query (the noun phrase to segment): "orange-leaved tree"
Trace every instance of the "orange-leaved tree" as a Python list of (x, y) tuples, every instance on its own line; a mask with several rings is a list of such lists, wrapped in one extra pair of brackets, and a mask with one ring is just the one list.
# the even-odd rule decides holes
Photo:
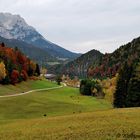
[(2, 62), (0, 62), (0, 81), (4, 79), (6, 77), (6, 73), (5, 64)]

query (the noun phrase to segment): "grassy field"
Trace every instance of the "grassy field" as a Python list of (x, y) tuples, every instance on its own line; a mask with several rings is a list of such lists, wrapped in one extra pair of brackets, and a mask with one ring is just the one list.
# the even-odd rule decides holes
[(0, 121), (0, 139), (5, 140), (59, 140), (117, 140), (139, 140), (140, 138), (140, 108), (135, 108), (133, 109), (114, 109), (103, 111), (98, 111), (90, 113), (86, 113), (76, 114), (66, 116), (50, 117), (46, 117), (38, 119), (29, 119), (5, 121)]
[(35, 80), (37, 81), (31, 80), (29, 80), (25, 82), (22, 82), (16, 85), (17, 86), (11, 85), (4, 85), (6, 86), (0, 85), (0, 96), (3, 95), (9, 95), (17, 93), (25, 92), (30, 90), (44, 88), (56, 87), (58, 85), (55, 83), (53, 83), (46, 80)]
[[(93, 97), (89, 96), (83, 96), (79, 94), (79, 90), (75, 88), (63, 87), (63, 88), (46, 91), (35, 92), (20, 96), (12, 97), (0, 98), (0, 140), (63, 140), (101, 140), (114, 140), (118, 139), (123, 140), (127, 140), (140, 139), (140, 108), (126, 109), (112, 109), (112, 105), (107, 101), (103, 99), (97, 99)], [(44, 88), (56, 87), (58, 85), (45, 80), (40, 81), (29, 81), (26, 83), (24, 82), (18, 85), (14, 86), (0, 86), (0, 95), (13, 94), (33, 89)]]
[(79, 113), (92, 111), (109, 109), (112, 108), (111, 104), (108, 102), (102, 99), (97, 99), (93, 97), (91, 97), (83, 96), (79, 94), (79, 90), (74, 88), (64, 87), (64, 88), (47, 91), (36, 92), (27, 94), (22, 96), (4, 98), (0, 98), (0, 119), (11, 119), (36, 118), (41, 117), (45, 114), (48, 116), (57, 116), (62, 115)]

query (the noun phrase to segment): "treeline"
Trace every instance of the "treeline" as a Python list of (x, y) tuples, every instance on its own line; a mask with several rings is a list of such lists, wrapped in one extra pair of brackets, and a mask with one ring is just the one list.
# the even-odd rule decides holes
[[(125, 62), (124, 65), (120, 68), (119, 72), (114, 79), (115, 81), (112, 83), (108, 83), (110, 87), (107, 87), (107, 93), (104, 92), (106, 91), (104, 90), (106, 85), (109, 80), (91, 80), (89, 79), (81, 80), (80, 85), (80, 93), (83, 95), (98, 97), (104, 98), (104, 96), (110, 96), (111, 94), (111, 99), (113, 96), (113, 102), (110, 100), (115, 108), (135, 107), (140, 107), (140, 59), (137, 59), (133, 62)], [(112, 89), (111, 93), (108, 93), (110, 89), (111, 91)], [(116, 78), (117, 76), (117, 80), (116, 82)], [(112, 88), (113, 86), (113, 90)]]
[(118, 78), (117, 83), (116, 90), (114, 94), (114, 107), (120, 108), (129, 107), (140, 107), (140, 61), (136, 60), (138, 61), (136, 61), (132, 63), (131, 64), (126, 62), (122, 68), (120, 69)]
[(25, 81), (29, 78), (28, 77), (36, 75), (35, 76), (41, 75), (40, 74), (40, 72), (39, 65), (34, 62), (27, 57), (17, 48), (10, 48), (6, 47), (4, 43), (1, 43), (0, 46), (0, 84), (15, 84), (22, 81)]

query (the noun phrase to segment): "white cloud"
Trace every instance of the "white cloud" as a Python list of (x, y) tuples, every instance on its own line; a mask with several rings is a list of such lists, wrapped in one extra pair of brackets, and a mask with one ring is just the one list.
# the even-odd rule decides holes
[(1, 0), (0, 5), (1, 12), (10, 12), (15, 14), (19, 14), (24, 17), (27, 22), (34, 27), (49, 40), (61, 45), (63, 47), (72, 51), (86, 52), (92, 49), (96, 49), (105, 52), (111, 52), (116, 49), (119, 45), (123, 44), (140, 35), (140, 0), (119, 0), (115, 1), (111, 0), (55, 0), (36, 0), (38, 1), (32, 0)]

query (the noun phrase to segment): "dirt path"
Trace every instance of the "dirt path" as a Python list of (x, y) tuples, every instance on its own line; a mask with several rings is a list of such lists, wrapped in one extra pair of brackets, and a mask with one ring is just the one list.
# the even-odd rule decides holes
[(24, 95), (29, 93), (42, 91), (46, 91), (50, 90), (57, 89), (64, 87), (65, 86), (58, 86), (60, 87), (47, 88), (40, 89), (32, 90), (25, 92), (15, 94), (11, 95), (8, 95), (0, 96), (0, 98), (12, 97)]

